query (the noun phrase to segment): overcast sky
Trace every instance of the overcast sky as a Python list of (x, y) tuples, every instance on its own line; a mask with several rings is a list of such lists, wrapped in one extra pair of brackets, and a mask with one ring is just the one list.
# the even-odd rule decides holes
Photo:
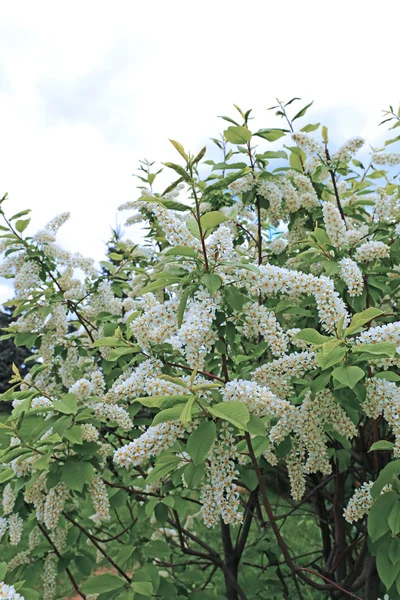
[(254, 109), (259, 127), (279, 126), (272, 113), (266, 111), (276, 97), (286, 100), (299, 95), (306, 101), (315, 100), (308, 122), (321, 121), (335, 129), (336, 139), (361, 135), (376, 143), (384, 128), (378, 129), (382, 109), (400, 100), (397, 66), (400, 6), (397, 0), (373, 3), (368, 0), (300, 1), (170, 0), (112, 1), (68, 0), (0, 2), (0, 193), (9, 192), (9, 210), (33, 209), (33, 232), (56, 214), (70, 209), (72, 217), (59, 236), (62, 245), (100, 260), (112, 224), (123, 223), (123, 214), (117, 214), (117, 205), (137, 197), (135, 173), (138, 159), (175, 160), (177, 156), (167, 140), (174, 137), (195, 153), (224, 127), (219, 114), (234, 115), (233, 103)]

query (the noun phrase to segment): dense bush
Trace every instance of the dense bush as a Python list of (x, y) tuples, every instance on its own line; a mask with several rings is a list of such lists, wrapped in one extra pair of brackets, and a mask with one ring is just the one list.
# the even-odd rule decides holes
[[(134, 211), (127, 224), (142, 222), (146, 233), (143, 247), (115, 236), (99, 272), (91, 260), (66, 251), (55, 243), (56, 232), (69, 215), (60, 215), (35, 235), (26, 237), (29, 210), (8, 219), (2, 200), (2, 274), (15, 279), (14, 318), (5, 337), (32, 350), (34, 365), (24, 378), (14, 366), (12, 386), (0, 399), (14, 402), (11, 416), (0, 423), (2, 510), (0, 528), (6, 561), (0, 567), (0, 597), (51, 600), (68, 588), (87, 600), (205, 599), (362, 598), (373, 600), (388, 591), (391, 598), (400, 598), (400, 320), (400, 197), (396, 170), (400, 156), (375, 147), (363, 163), (354, 157), (364, 143), (359, 137), (332, 149), (326, 128), (312, 123), (294, 131), (310, 104), (290, 118), (296, 99), (273, 107), (282, 118), (283, 128), (251, 131), (250, 111), (239, 111), (238, 121), (223, 116), (229, 124), (222, 137), (214, 141), (221, 152), (221, 162), (203, 161), (205, 147), (194, 157), (173, 140), (180, 164), (165, 163), (175, 180), (163, 193), (154, 192), (158, 174), (146, 160), (140, 164), (141, 197), (120, 208)], [(392, 129), (400, 124), (392, 108), (386, 113)]]

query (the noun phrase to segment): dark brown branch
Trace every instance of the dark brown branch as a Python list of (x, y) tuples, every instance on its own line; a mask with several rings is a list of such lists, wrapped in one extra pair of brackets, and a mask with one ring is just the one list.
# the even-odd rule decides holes
[(83, 532), (90, 540), (93, 544), (106, 559), (129, 584), (131, 583), (131, 579), (114, 561), (100, 545), (92, 535), (81, 525), (73, 519), (66, 513), (63, 511), (62, 513), (66, 519)]
[[(38, 522), (38, 526), (44, 536), (53, 548), (55, 553), (59, 559), (62, 559), (61, 555), (56, 546), (52, 540), (50, 536), (42, 525), (42, 524)], [(86, 599), (86, 595), (81, 592), (77, 583), (73, 575), (68, 567), (65, 567), (65, 571), (67, 574), (76, 592), (81, 598)]]

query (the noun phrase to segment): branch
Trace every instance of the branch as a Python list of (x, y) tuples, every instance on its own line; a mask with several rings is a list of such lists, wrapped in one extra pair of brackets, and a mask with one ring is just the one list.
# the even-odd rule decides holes
[(106, 559), (129, 584), (131, 583), (131, 579), (113, 560), (107, 553), (99, 544), (93, 536), (81, 525), (77, 522), (72, 519), (68, 514), (63, 511), (62, 513), (66, 519), (81, 530), (90, 540), (93, 544), (100, 552)]
[[(86, 599), (86, 595), (81, 592), (77, 583), (69, 568), (65, 566), (65, 570), (76, 592), (81, 598)], [(38, 522), (38, 526), (45, 538), (46, 538), (53, 548), (55, 553), (60, 560), (62, 557), (56, 546), (52, 540), (50, 536), (42, 525)]]

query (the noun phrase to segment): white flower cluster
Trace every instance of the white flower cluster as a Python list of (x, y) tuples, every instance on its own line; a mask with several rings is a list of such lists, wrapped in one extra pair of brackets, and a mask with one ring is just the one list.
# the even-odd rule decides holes
[(8, 528), (8, 522), (7, 518), (3, 517), (0, 517), (0, 541), (1, 539), (7, 530)]
[(176, 350), (180, 351), (185, 357), (189, 366), (193, 368), (202, 368), (206, 354), (218, 338), (212, 328), (214, 317), (221, 300), (221, 295), (217, 292), (211, 295), (205, 289), (201, 289), (195, 292), (194, 298), (188, 302), (181, 327), (175, 335), (171, 336), (168, 340)]
[(357, 248), (354, 257), (357, 262), (369, 262), (382, 259), (390, 257), (390, 246), (380, 241), (369, 241), (371, 242), (366, 242)]
[(121, 315), (122, 311), (122, 301), (114, 295), (110, 282), (102, 281), (98, 287), (97, 294), (91, 298), (91, 306), (90, 304), (91, 311), (97, 313), (101, 311), (106, 311), (112, 314), (117, 315)]
[(106, 486), (103, 481), (101, 477), (96, 473), (92, 482), (90, 486), (90, 493), (91, 497), (96, 513), (90, 518), (98, 525), (105, 521), (108, 521), (110, 518), (110, 503), (108, 497)]
[(15, 586), (5, 584), (2, 580), (0, 583), (0, 600), (24, 600), (24, 597), (17, 593), (14, 587)]
[(58, 574), (57, 566), (58, 560), (55, 554), (51, 553), (48, 553), (45, 559), (44, 564), (42, 575), (43, 587), (43, 600), (54, 600), (55, 596)]
[(340, 249), (349, 242), (348, 235), (345, 222), (343, 220), (337, 207), (331, 202), (326, 202), (322, 203), (323, 218), (326, 231), (333, 245)]
[[(111, 388), (107, 393), (104, 400), (112, 403), (120, 401), (125, 401), (133, 399), (144, 394), (152, 395), (156, 394), (152, 385), (153, 381), (159, 381), (160, 387), (159, 395), (168, 395), (168, 391), (164, 391), (163, 383), (168, 389), (172, 384), (156, 379), (161, 373), (162, 364), (160, 360), (150, 359), (143, 362), (137, 367), (131, 370), (126, 370), (114, 383)], [(176, 386), (172, 387), (175, 391)]]
[(377, 165), (383, 165), (394, 166), (400, 164), (400, 153), (374, 153), (372, 156), (372, 162)]
[(28, 550), (22, 551), (15, 555), (8, 563), (8, 570), (11, 571), (15, 570), (17, 568), (22, 565), (26, 565), (30, 564), (33, 560), (32, 554), (30, 549)]
[(10, 483), (7, 483), (3, 491), (2, 503), (3, 507), (3, 514), (6, 515), (12, 513), (16, 499), (16, 496), (14, 491)]
[(349, 295), (353, 297), (357, 296), (362, 294), (364, 289), (364, 285), (362, 273), (359, 267), (356, 262), (349, 258), (344, 258), (339, 261), (339, 273), (341, 278), (345, 283), (348, 289)]
[(373, 503), (373, 499), (370, 492), (374, 482), (373, 481), (369, 481), (363, 483), (360, 487), (356, 489), (343, 513), (343, 515), (347, 522), (352, 523), (361, 519), (368, 513)]
[(268, 296), (274, 296), (281, 292), (293, 299), (303, 295), (310, 295), (314, 296), (320, 321), (327, 332), (333, 332), (337, 322), (343, 315), (345, 318), (345, 322), (348, 323), (348, 316), (345, 304), (335, 290), (333, 282), (330, 278), (323, 276), (318, 277), (298, 271), (288, 269), (267, 264), (258, 266), (259, 274), (248, 272), (242, 275), (246, 279), (253, 294), (256, 288), (262, 294)]
[(321, 157), (325, 156), (324, 155), (324, 148), (321, 144), (311, 137), (301, 132), (297, 132), (299, 133), (292, 134), (292, 138), (295, 143), (307, 154), (316, 154)]
[(40, 283), (40, 279), (39, 275), (40, 271), (40, 267), (38, 263), (31, 260), (26, 260), (21, 267), (17, 272), (14, 279), (14, 286), (16, 294), (15, 293), (16, 298), (28, 297), (33, 289), (37, 287)]
[(130, 325), (132, 331), (138, 343), (143, 350), (149, 350), (152, 344), (162, 344), (167, 338), (175, 333), (177, 329), (177, 320), (176, 315), (179, 304), (177, 299), (170, 300), (160, 303), (152, 293), (148, 293), (144, 295), (142, 303), (143, 314), (135, 318)]
[(357, 137), (348, 141), (342, 146), (339, 149), (332, 157), (333, 161), (345, 162), (349, 162), (357, 151), (364, 145), (365, 141), (362, 137)]
[(81, 378), (74, 383), (69, 389), (69, 393), (75, 394), (78, 400), (86, 400), (91, 396), (93, 392), (93, 388), (91, 382), (85, 378)]
[(365, 343), (377, 343), (384, 342), (391, 343), (395, 345), (400, 345), (400, 321), (396, 321), (385, 325), (381, 325), (374, 327), (372, 327), (358, 335), (356, 339), (356, 343), (357, 345)]
[(389, 223), (400, 220), (400, 200), (398, 196), (397, 191), (390, 195), (387, 194), (385, 189), (379, 186), (376, 190), (377, 195), (373, 199), (375, 203), (374, 210), (375, 215), (378, 221)]
[(369, 416), (376, 419), (382, 413), (386, 421), (392, 429), (395, 437), (395, 445), (393, 451), (395, 457), (400, 458), (400, 388), (393, 382), (378, 378), (370, 378), (367, 383), (367, 394), (366, 399), (363, 404), (364, 411)]
[(233, 243), (233, 234), (230, 228), (226, 225), (222, 224), (209, 236), (206, 242), (207, 254), (209, 260), (218, 261), (231, 261), (235, 260), (236, 256)]
[(274, 313), (270, 311), (264, 306), (257, 303), (249, 303), (243, 306), (243, 310), (245, 318), (245, 324), (243, 328), (243, 332), (246, 336), (255, 337), (262, 335), (266, 343), (270, 348), (273, 356), (280, 356), (288, 351), (288, 339)]
[(184, 218), (171, 211), (156, 204), (152, 204), (151, 208), (165, 234), (167, 240), (172, 246), (181, 245), (193, 248), (197, 250), (201, 249), (200, 241), (192, 235), (186, 225)]
[(239, 401), (244, 403), (247, 407), (250, 413), (260, 417), (268, 416), (271, 417), (281, 417), (291, 412), (292, 407), (287, 400), (282, 400), (267, 387), (261, 386), (254, 382), (243, 380), (237, 380), (236, 379), (227, 383), (221, 391), (223, 401)]
[(275, 183), (267, 179), (258, 179), (258, 193), (269, 201), (269, 205), (268, 214), (272, 222), (276, 223), (280, 220), (284, 218), (284, 212), (282, 204), (283, 198), (282, 189)]
[(24, 494), (24, 498), (25, 502), (29, 503), (34, 505), (36, 512), (36, 517), (39, 522), (42, 522), (44, 519), (44, 510), (46, 498), (47, 491), (46, 482), (46, 473), (43, 471), (30, 487), (26, 490)]
[(239, 509), (240, 507), (240, 502), (238, 490), (234, 480), (237, 476), (238, 472), (235, 468), (235, 459), (239, 458), (236, 450), (235, 439), (231, 429), (227, 423), (223, 422), (219, 433), (218, 440), (214, 442), (208, 455), (208, 461), (206, 461), (206, 480), (202, 487), (200, 500), (202, 504), (201, 511), (204, 523), (208, 527), (213, 527), (218, 526), (220, 516), (224, 523), (236, 525), (242, 521), (242, 514)]
[(56, 528), (62, 511), (64, 507), (64, 504), (69, 495), (69, 491), (66, 485), (62, 482), (51, 488), (45, 499), (43, 520), (47, 528), (51, 530)]
[(148, 428), (143, 434), (132, 442), (116, 450), (114, 454), (114, 461), (119, 467), (124, 467), (140, 465), (153, 456), (157, 456), (165, 449), (173, 445), (182, 434), (186, 428), (179, 422), (169, 421)]
[(235, 196), (240, 194), (251, 190), (255, 185), (256, 180), (253, 174), (249, 173), (243, 177), (229, 184), (229, 188)]
[(83, 424), (81, 425), (82, 437), (83, 442), (84, 441), (95, 442), (99, 439), (99, 433), (95, 426), (91, 424)]
[(269, 243), (269, 249), (272, 254), (278, 255), (283, 253), (286, 249), (288, 245), (288, 241), (284, 238), (282, 237), (278, 237), (274, 239)]
[[(330, 392), (326, 390), (317, 394), (313, 400), (309, 392), (305, 397), (301, 405), (287, 412), (270, 431), (269, 437), (274, 446), (278, 444), (290, 434), (293, 440), (294, 447), (287, 460), (287, 464), (291, 485), (291, 495), (296, 500), (300, 500), (305, 490), (305, 475), (318, 472), (329, 474), (332, 470), (327, 449), (327, 441), (324, 426), (329, 424), (340, 434), (347, 438), (353, 438), (358, 431), (355, 426)], [(269, 456), (265, 457), (269, 460)]]
[(17, 545), (21, 542), (23, 527), (24, 524), (22, 518), (18, 514), (14, 513), (8, 517), (8, 522), (9, 540), (11, 545)]
[(290, 380), (293, 378), (299, 378), (309, 371), (317, 367), (317, 363), (314, 352), (304, 351), (289, 354), (265, 364), (255, 369), (252, 374), (252, 378), (258, 383), (266, 385), (274, 392), (278, 394), (282, 397), (289, 395), (290, 391)]
[(303, 174), (293, 170), (289, 170), (281, 180), (277, 178), (275, 182), (260, 178), (258, 181), (258, 193), (269, 201), (269, 207), (266, 212), (267, 217), (272, 223), (277, 225), (282, 220), (287, 221), (291, 213), (295, 213), (301, 208), (309, 210), (320, 205), (320, 203), (317, 195), (309, 177)]
[(127, 411), (122, 407), (115, 404), (111, 404), (104, 402), (101, 402), (94, 404), (94, 407), (96, 415), (99, 419), (105, 421), (109, 421), (109, 420), (114, 422), (125, 431), (130, 431), (133, 427), (133, 423)]
[(62, 225), (66, 222), (67, 222), (70, 217), (70, 212), (65, 212), (60, 214), (53, 218), (50, 222), (46, 224), (45, 229), (49, 232), (54, 233), (52, 234), (57, 234)]

